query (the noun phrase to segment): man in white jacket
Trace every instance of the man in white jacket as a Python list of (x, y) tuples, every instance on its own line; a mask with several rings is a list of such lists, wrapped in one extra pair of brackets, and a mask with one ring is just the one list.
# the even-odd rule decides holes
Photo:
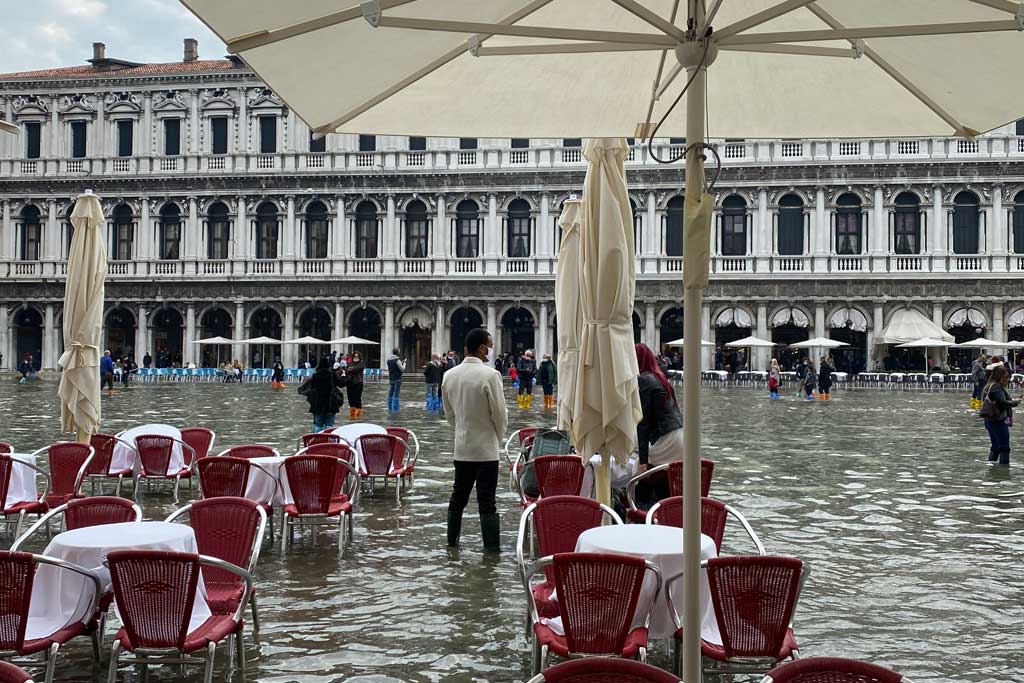
[(499, 445), (507, 428), (508, 416), (500, 373), (489, 366), (493, 351), (493, 339), (486, 330), (478, 328), (470, 331), (466, 337), (465, 357), (461, 364), (445, 373), (442, 382), (442, 400), (446, 418), (455, 430), (454, 459), (455, 479), (447, 516), (447, 541), (449, 546), (458, 546), (463, 514), (475, 483), (484, 547), (485, 551), (500, 552), (500, 532), (495, 500), (499, 468)]

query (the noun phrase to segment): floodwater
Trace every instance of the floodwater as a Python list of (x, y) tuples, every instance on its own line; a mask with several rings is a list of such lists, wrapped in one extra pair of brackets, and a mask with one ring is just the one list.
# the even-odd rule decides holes
[[(917, 683), (947, 681), (999, 683), (1024, 679), (1024, 656), (1018, 649), (1024, 621), (1024, 579), (1021, 575), (1024, 475), (1019, 467), (995, 469), (986, 464), (987, 442), (982, 424), (966, 409), (967, 395), (958, 392), (838, 391), (831, 402), (805, 402), (789, 396), (772, 403), (760, 389), (705, 389), (705, 455), (717, 461), (712, 493), (743, 511), (772, 553), (798, 555), (813, 569), (797, 612), (795, 628), (803, 654), (853, 656), (896, 667)], [(262, 617), (262, 648), (248, 647), (249, 679), (261, 683), (525, 681), (528, 677), (528, 648), (522, 633), (525, 601), (514, 567), (514, 536), (520, 510), (504, 479), (499, 486), (504, 552), (496, 562), (481, 555), (474, 501), (467, 510), (462, 552), (455, 558), (444, 549), (445, 512), (450, 483), (451, 432), (442, 418), (423, 409), (421, 385), (405, 385), (402, 412), (390, 417), (384, 409), (385, 386), (367, 385), (364, 420), (413, 428), (422, 446), (414, 489), (397, 506), (392, 495), (364, 496), (356, 517), (354, 542), (343, 559), (337, 556), (333, 530), (322, 533), (316, 548), (305, 537), (282, 559), (277, 547), (264, 546), (257, 573)], [(103, 400), (105, 432), (151, 422), (210, 427), (216, 431), (218, 448), (245, 442), (268, 443), (287, 453), (311, 424), (294, 386), (276, 393), (268, 385), (174, 384), (134, 386)], [(0, 437), (27, 451), (59, 438), (55, 382), (0, 387)], [(94, 672), (88, 640), (80, 638), (62, 649), (58, 681), (90, 681), (106, 675), (106, 662)], [(531, 411), (511, 409), (511, 429), (553, 422), (551, 411), (542, 411), (539, 394)], [(140, 496), (146, 519), (161, 519), (174, 509), (170, 494), (155, 492)], [(198, 680), (199, 672), (155, 671), (152, 680)], [(668, 666), (667, 648), (657, 644), (651, 662)], [(743, 532), (729, 526), (724, 551), (729, 553), (731, 532), (742, 552)], [(218, 653), (218, 678), (227, 658)]]

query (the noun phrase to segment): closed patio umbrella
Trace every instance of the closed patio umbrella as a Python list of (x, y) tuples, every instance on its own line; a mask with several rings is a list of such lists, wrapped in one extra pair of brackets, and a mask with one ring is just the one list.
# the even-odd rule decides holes
[(587, 139), (582, 151), (589, 164), (584, 184), (580, 237), (579, 290), (582, 323), (571, 432), (576, 451), (587, 461), (593, 453), (602, 455), (595, 478), (597, 500), (610, 505), (609, 465), (612, 458), (624, 464), (636, 447), (636, 424), (643, 418), (637, 385), (638, 367), (634, 345), (632, 318), (635, 288), (635, 263), (631, 209), (626, 185), (625, 160), (630, 149), (623, 138)]
[(63, 330), (65, 351), (57, 361), (62, 370), (58, 392), (61, 402), (62, 431), (75, 433), (78, 441), (85, 443), (98, 428), (101, 418), (99, 365), (107, 258), (102, 233), (105, 220), (99, 200), (90, 190), (78, 197), (71, 218), (74, 232), (69, 252), (65, 292)]
[(0, 131), (14, 134), (18, 134), (19, 130), (17, 126), (2, 120), (0, 120)]
[(579, 277), (581, 200), (571, 199), (564, 202), (558, 224), (562, 231), (558, 257), (555, 290), (558, 348), (557, 364), (559, 377), (558, 396), (557, 429), (570, 430), (574, 408), (579, 352), (579, 341), (582, 330), (582, 321), (580, 307)]
[[(376, 0), (345, 5), (264, 0), (181, 0), (257, 72), (318, 135), (330, 132), (488, 137), (542, 138), (677, 135), (687, 139), (684, 272), (684, 362), (698, 367), (702, 290), (707, 284), (710, 205), (705, 193), (703, 147), (708, 117), (719, 138), (871, 138), (954, 135), (971, 137), (1017, 119), (1024, 110), (1024, 89), (1004, 86), (1018, 81), (1024, 50), (1020, 4), (1003, 0), (686, 0)], [(689, 372), (684, 383), (685, 459), (684, 681), (700, 680), (698, 609), (700, 406), (699, 374)], [(473, 98), (450, 97), (450, 93), (470, 91)]]

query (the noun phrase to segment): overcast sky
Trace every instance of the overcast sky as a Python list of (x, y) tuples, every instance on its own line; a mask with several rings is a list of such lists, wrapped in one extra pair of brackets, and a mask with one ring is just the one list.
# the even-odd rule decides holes
[(187, 37), (198, 38), (200, 59), (220, 59), (226, 52), (224, 45), (176, 0), (4, 0), (0, 25), (0, 73), (81, 65), (92, 56), (92, 42), (106, 43), (106, 56), (140, 62), (168, 62), (182, 60), (182, 40)]

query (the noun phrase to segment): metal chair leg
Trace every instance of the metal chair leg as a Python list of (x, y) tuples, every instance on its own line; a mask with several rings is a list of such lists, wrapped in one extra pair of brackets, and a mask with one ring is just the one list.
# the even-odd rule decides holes
[(45, 683), (52, 683), (56, 664), (59, 647), (59, 644), (55, 643), (50, 646), (46, 659)]
[(237, 656), (239, 664), (238, 664), (241, 675), (241, 679), (242, 683), (245, 683), (246, 675), (246, 663), (244, 645), (241, 630), (236, 637)]
[(110, 663), (108, 673), (108, 683), (115, 683), (116, 681), (117, 669), (120, 646), (120, 641), (115, 639), (112, 645), (111, 650)]
[(214, 662), (216, 649), (216, 644), (212, 642), (208, 644), (204, 678), (204, 683), (212, 683), (213, 677)]
[(259, 637), (260, 625), (257, 604), (256, 594), (251, 592), (249, 601), (250, 605), (253, 623), (253, 638), (256, 645), (259, 646)]

